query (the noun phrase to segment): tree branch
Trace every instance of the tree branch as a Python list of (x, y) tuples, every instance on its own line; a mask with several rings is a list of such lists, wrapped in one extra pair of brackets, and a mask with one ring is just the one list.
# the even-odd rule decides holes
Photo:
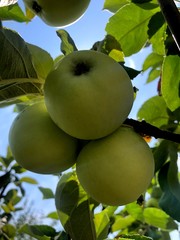
[(158, 0), (159, 4), (160, 7), (163, 15), (166, 21), (174, 39), (179, 50), (180, 52), (180, 14), (177, 7), (176, 6), (173, 0)]
[(142, 122), (132, 119), (126, 119), (124, 123), (133, 127), (135, 131), (139, 132), (140, 133), (146, 134), (146, 135), (155, 137), (156, 139), (159, 138), (160, 138), (172, 141), (178, 143), (180, 143), (180, 134), (178, 134), (163, 130), (159, 129), (159, 128), (152, 125), (143, 120), (144, 121), (140, 121)]

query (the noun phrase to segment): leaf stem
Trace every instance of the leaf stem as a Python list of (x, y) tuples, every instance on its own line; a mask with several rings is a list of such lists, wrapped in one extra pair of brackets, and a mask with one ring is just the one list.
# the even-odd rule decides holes
[(166, 21), (174, 39), (179, 50), (180, 51), (180, 18), (180, 14), (178, 8), (177, 9), (176, 5), (173, 0), (158, 0), (159, 4), (160, 7), (163, 15)]
[(132, 119), (126, 119), (124, 123), (133, 127), (135, 131), (139, 132), (140, 133), (146, 134), (146, 135), (155, 137), (156, 139), (159, 138), (160, 138), (172, 141), (178, 143), (180, 143), (180, 134), (178, 134), (163, 130), (159, 129), (159, 128), (152, 125), (143, 120), (144, 121), (140, 121), (142, 122)]

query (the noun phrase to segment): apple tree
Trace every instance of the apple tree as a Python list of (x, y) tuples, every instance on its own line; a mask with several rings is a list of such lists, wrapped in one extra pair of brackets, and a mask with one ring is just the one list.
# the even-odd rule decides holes
[[(152, 180), (145, 192), (140, 195), (136, 200), (122, 206), (114, 206), (103, 204), (97, 201), (87, 194), (78, 179), (75, 165), (67, 171), (59, 173), (56, 192), (49, 194), (58, 210), (49, 214), (52, 219), (60, 219), (61, 230), (54, 229), (56, 227), (35, 223), (26, 223), (18, 230), (19, 234), (24, 234), (35, 239), (84, 240), (132, 239), (137, 240), (156, 239), (162, 240), (171, 239), (171, 232), (178, 231), (180, 219), (180, 185), (179, 180), (180, 120), (180, 35), (179, 28), (180, 24), (179, 1), (167, 0), (104, 0), (104, 8), (113, 13), (105, 27), (106, 37), (102, 40), (97, 39), (90, 50), (97, 51), (110, 56), (124, 68), (132, 81), (142, 73), (148, 72), (146, 83), (155, 82), (156, 86), (154, 96), (145, 101), (138, 110), (136, 119), (128, 118), (122, 123), (131, 127), (146, 140), (151, 148), (155, 166)], [(53, 59), (51, 55), (39, 46), (28, 43), (13, 29), (8, 29), (3, 26), (3, 22), (8, 20), (22, 22), (32, 21), (36, 13), (43, 19), (45, 18), (40, 15), (42, 8), (33, 0), (34, 14), (27, 7), (25, 13), (16, 0), (10, 1), (0, 1), (0, 107), (14, 105), (17, 111), (21, 111), (26, 107), (44, 99), (43, 86), (49, 73), (58, 66), (61, 60), (71, 53), (78, 50), (74, 41), (67, 31), (62, 29), (55, 30), (60, 40), (61, 50), (58, 57)], [(0, 218), (0, 239), (16, 239), (17, 229), (11, 223), (11, 217), (16, 211), (16, 205), (24, 197), (25, 193), (21, 182), (37, 183), (32, 178), (22, 178), (18, 176), (25, 170), (14, 161), (12, 154), (9, 149), (7, 156), (0, 158), (0, 199), (1, 203)], [(141, 71), (126, 66), (126, 58), (139, 53), (143, 48), (148, 48), (150, 52), (143, 63)], [(143, 94), (134, 85), (134, 102), (137, 94)], [(117, 178), (115, 173), (117, 186), (122, 185), (124, 180)], [(82, 149), (87, 142), (80, 141), (78, 151)], [(108, 188), (101, 191), (111, 192), (111, 183), (109, 183)], [(10, 183), (16, 186), (11, 185), (7, 191), (7, 187)], [(127, 194), (132, 195), (127, 187)], [(101, 167), (97, 170), (101, 173)]]

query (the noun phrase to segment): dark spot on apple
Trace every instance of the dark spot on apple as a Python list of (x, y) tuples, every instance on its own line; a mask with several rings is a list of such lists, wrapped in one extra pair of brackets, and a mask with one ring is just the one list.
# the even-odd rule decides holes
[(37, 14), (41, 12), (42, 11), (42, 7), (35, 1), (33, 1), (32, 6), (32, 8)]
[(74, 67), (73, 72), (74, 70), (74, 75), (79, 76), (83, 74), (86, 74), (90, 71), (91, 67), (88, 63), (82, 62), (77, 63)]

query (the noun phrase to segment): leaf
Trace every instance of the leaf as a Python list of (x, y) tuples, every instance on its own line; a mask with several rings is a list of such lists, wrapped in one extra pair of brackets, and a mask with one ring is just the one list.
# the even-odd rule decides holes
[[(26, 22), (30, 20), (25, 16), (23, 12), (17, 3), (15, 3), (15, 4), (2, 7), (0, 5), (0, 19), (3, 20), (12, 20), (20, 22)], [(0, 3), (1, 5), (1, 1)]]
[(153, 52), (149, 54), (146, 58), (143, 64), (143, 71), (145, 71), (150, 68), (160, 68), (160, 66), (161, 66), (163, 62), (163, 58), (164, 58), (163, 56), (158, 54), (154, 52)]
[(112, 12), (116, 12), (118, 9), (122, 7), (128, 3), (130, 2), (127, 0), (112, 0), (114, 1), (110, 0), (106, 0), (104, 3), (103, 9), (104, 9), (108, 10)]
[(177, 228), (177, 223), (176, 225), (172, 218), (163, 211), (160, 209), (152, 207), (148, 208), (145, 208), (143, 213), (144, 217), (144, 221), (148, 224), (158, 228), (160, 228), (164, 230), (173, 230)]
[(107, 34), (103, 40), (94, 43), (92, 48), (90, 49), (93, 50), (98, 51), (108, 55), (114, 59), (118, 62), (124, 62), (124, 55), (122, 51), (121, 47), (118, 41), (112, 36), (108, 34)]
[(94, 219), (94, 220), (96, 231), (97, 240), (104, 240), (108, 234), (109, 229), (110, 225), (110, 221), (109, 217), (107, 213), (107, 211), (102, 211), (99, 213), (95, 214)]
[[(10, 224), (5, 224), (7, 225), (2, 226), (1, 230), (7, 237), (8, 235), (8, 239), (14, 239), (14, 238), (16, 235), (16, 230), (15, 226), (14, 226)], [(6, 237), (5, 239), (7, 239)]]
[(145, 120), (149, 123), (157, 127), (162, 127), (163, 125), (167, 125), (169, 120), (169, 116), (168, 116), (166, 104), (164, 100), (161, 96), (154, 96), (146, 101), (140, 108), (137, 115), (139, 120)]
[(96, 240), (95, 226), (94, 226), (92, 214), (88, 198), (86, 194), (78, 182), (76, 174), (74, 172), (70, 172), (63, 175), (60, 180), (57, 186), (55, 196), (55, 203), (59, 218), (62, 224), (66, 231), (71, 237), (74, 240)]
[(168, 145), (169, 147), (169, 141), (164, 140), (160, 142), (159, 146), (157, 146), (153, 152), (155, 163), (155, 171), (156, 173), (159, 169), (160, 171), (160, 169), (167, 160), (169, 156)]
[(30, 236), (36, 238), (34, 239), (43, 240), (49, 240), (56, 236), (56, 232), (54, 228), (47, 225), (30, 225), (26, 224), (24, 225), (19, 229), (19, 233), (24, 233), (30, 235)]
[(57, 212), (52, 212), (48, 214), (47, 217), (55, 220), (59, 220), (59, 218)]
[(179, 75), (180, 77), (180, 58), (178, 55), (175, 55), (171, 56), (166, 56), (163, 63), (162, 72), (162, 84), (161, 86), (163, 98), (164, 98), (167, 105), (170, 110), (173, 111), (177, 109), (180, 105), (180, 80)]
[(54, 198), (54, 194), (52, 190), (50, 188), (38, 187), (41, 192), (43, 195), (43, 199), (47, 199)]
[(130, 240), (152, 240), (152, 238), (140, 235), (141, 234), (122, 234), (119, 236), (122, 236), (118, 239), (117, 240), (129, 239)]
[(125, 217), (120, 215), (116, 215), (114, 224), (112, 226), (112, 231), (114, 232), (122, 230), (127, 228), (133, 224), (134, 221), (135, 223), (135, 219), (130, 215), (126, 216)]
[(158, 176), (158, 180), (163, 193), (159, 201), (159, 206), (170, 216), (175, 220), (180, 221), (180, 211), (179, 213), (180, 205), (180, 201), (173, 195), (169, 186), (168, 179), (168, 174), (170, 163), (171, 162), (167, 162), (160, 170)]
[(157, 10), (155, 7), (155, 9), (151, 9), (145, 10), (138, 6), (138, 5), (132, 3), (126, 5), (118, 10), (109, 20), (109, 21), (106, 26), (106, 32), (111, 35), (115, 37), (116, 39), (120, 44), (125, 56), (129, 56), (139, 51), (145, 44), (148, 38), (148, 33), (147, 35), (149, 21), (153, 15), (154, 15)]
[(24, 40), (15, 32), (7, 29), (2, 29), (4, 30), (0, 30), (0, 45), (2, 46), (1, 50), (0, 61), (0, 101), (12, 100), (17, 97), (27, 94), (42, 94), (42, 80), (38, 79), (37, 75), (32, 63), (31, 55)]
[(143, 222), (143, 212), (142, 207), (138, 204), (134, 202), (134, 203), (127, 204), (125, 208), (125, 209), (135, 220), (139, 220), (139, 221)]
[(168, 173), (168, 181), (170, 190), (172, 193), (177, 199), (180, 203), (180, 185), (178, 175), (178, 167), (177, 163), (178, 159), (178, 150), (176, 144), (171, 144), (173, 143), (169, 144), (169, 148), (170, 162)]
[(1, 176), (0, 177), (0, 189), (4, 187), (10, 183), (11, 181), (11, 176), (10, 172), (8, 172), (6, 173)]
[(31, 44), (27, 44), (27, 46), (30, 52), (31, 53), (33, 66), (38, 76), (38, 78), (45, 79), (52, 68), (54, 63), (52, 58), (50, 54), (41, 48), (37, 46)]
[(151, 71), (150, 71), (147, 79), (147, 83), (149, 83), (153, 81), (154, 80), (155, 80), (160, 77), (161, 71), (162, 70), (157, 69), (153, 69), (155, 68), (151, 69)]
[(56, 32), (58, 36), (61, 40), (61, 50), (64, 55), (68, 55), (70, 53), (74, 51), (77, 51), (78, 50), (73, 40), (67, 31), (60, 29), (61, 30), (57, 30)]
[(153, 15), (148, 25), (148, 33), (150, 42), (151, 42), (154, 53), (156, 53), (160, 55), (165, 55), (165, 42), (164, 44), (166, 37), (166, 32), (167, 24), (165, 24), (165, 22), (164, 18), (162, 14), (162, 12), (158, 12), (154, 15)]
[(25, 182), (31, 184), (38, 184), (38, 182), (34, 179), (30, 177), (22, 177), (22, 178), (18, 180), (21, 182)]

